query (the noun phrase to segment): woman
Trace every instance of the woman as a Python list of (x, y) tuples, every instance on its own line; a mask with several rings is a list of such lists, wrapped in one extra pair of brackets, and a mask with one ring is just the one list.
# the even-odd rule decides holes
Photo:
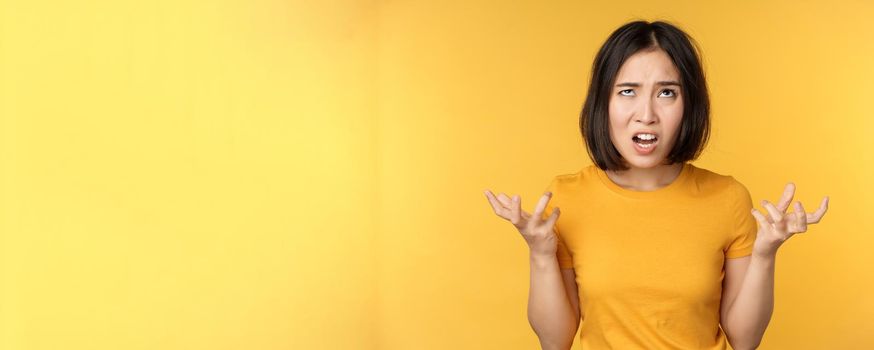
[[(762, 201), (766, 214), (753, 209), (751, 197), (745, 186), (729, 175), (722, 175), (690, 164), (702, 151), (709, 137), (709, 97), (697, 50), (688, 35), (670, 23), (637, 21), (619, 27), (601, 47), (595, 59), (590, 86), (580, 118), (580, 129), (593, 164), (574, 173), (555, 176), (531, 214), (521, 210), (521, 197), (484, 192), (496, 214), (514, 224), (529, 246), (531, 274), (528, 318), (544, 349), (569, 349), (582, 320), (580, 338), (583, 349), (726, 349), (727, 341), (736, 350), (757, 348), (772, 315), (776, 251), (786, 239), (819, 221), (827, 210), (828, 196), (815, 213), (807, 213), (797, 200), (793, 212), (787, 212), (796, 188), (789, 182), (777, 204)], [(559, 220), (559, 208), (568, 213)]]

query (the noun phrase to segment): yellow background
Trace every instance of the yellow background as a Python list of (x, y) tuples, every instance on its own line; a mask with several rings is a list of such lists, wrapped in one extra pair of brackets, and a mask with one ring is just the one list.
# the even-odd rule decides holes
[(673, 20), (701, 44), (713, 102), (713, 134), (708, 148), (695, 165), (737, 177), (759, 199), (777, 200), (787, 180), (798, 184), (798, 198), (812, 211), (824, 194), (832, 199), (824, 221), (784, 244), (777, 259), (775, 312), (760, 349), (858, 349), (874, 347), (872, 272), (874, 169), (872, 151), (874, 72), (874, 4), (861, 1), (689, 2), (321, 1), (1, 1), (0, 10), (0, 165), (0, 349), (533, 349), (539, 344), (525, 317), (529, 278), (527, 247), (512, 226), (493, 215), (482, 190), (520, 194), (528, 211), (554, 174), (573, 172), (588, 164), (576, 123), (596, 50), (616, 27), (632, 19)]

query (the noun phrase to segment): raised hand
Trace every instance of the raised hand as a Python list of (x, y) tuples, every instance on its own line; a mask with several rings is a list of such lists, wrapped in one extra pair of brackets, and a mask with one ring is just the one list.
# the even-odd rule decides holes
[(783, 194), (776, 206), (766, 200), (762, 200), (762, 204), (768, 212), (767, 216), (755, 209), (750, 210), (758, 222), (758, 228), (756, 240), (754, 244), (753, 254), (759, 256), (775, 256), (778, 248), (794, 234), (806, 232), (808, 225), (820, 222), (827, 210), (829, 197), (825, 196), (816, 212), (812, 213), (806, 213), (800, 201), (795, 202), (794, 211), (790, 213), (785, 213), (795, 193), (795, 184), (790, 182), (786, 186)]
[(521, 209), (521, 196), (515, 195), (511, 198), (501, 192), (497, 198), (487, 189), (485, 194), (491, 205), (495, 214), (513, 224), (525, 240), (529, 247), (531, 255), (550, 257), (556, 255), (558, 239), (554, 231), (554, 225), (560, 214), (560, 210), (557, 206), (545, 221), (541, 217), (553, 193), (547, 192), (541, 197), (532, 214), (528, 213)]

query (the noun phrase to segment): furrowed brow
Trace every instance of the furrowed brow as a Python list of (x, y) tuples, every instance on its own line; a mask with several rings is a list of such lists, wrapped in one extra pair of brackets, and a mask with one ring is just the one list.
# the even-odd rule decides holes
[[(665, 86), (681, 86), (680, 82), (674, 81), (659, 81), (655, 83), (657, 84), (655, 85)], [(640, 87), (642, 83), (632, 82), (623, 82), (615, 85), (617, 87)]]

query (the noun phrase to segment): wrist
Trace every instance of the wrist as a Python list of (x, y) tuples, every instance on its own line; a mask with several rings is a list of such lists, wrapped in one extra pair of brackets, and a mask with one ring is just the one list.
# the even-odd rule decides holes
[(762, 239), (761, 233), (759, 233), (758, 237), (754, 243), (752, 254), (755, 257), (761, 259), (775, 259), (778, 250), (781, 245), (774, 242), (768, 242)]
[(751, 258), (762, 261), (767, 261), (772, 262), (776, 260), (776, 256), (777, 250), (772, 250), (774, 251), (764, 252), (758, 252), (754, 251)]
[(549, 255), (551, 254), (540, 254), (530, 253), (529, 258), (530, 262), (539, 265), (544, 265), (552, 263), (557, 263), (557, 258), (555, 254)]

